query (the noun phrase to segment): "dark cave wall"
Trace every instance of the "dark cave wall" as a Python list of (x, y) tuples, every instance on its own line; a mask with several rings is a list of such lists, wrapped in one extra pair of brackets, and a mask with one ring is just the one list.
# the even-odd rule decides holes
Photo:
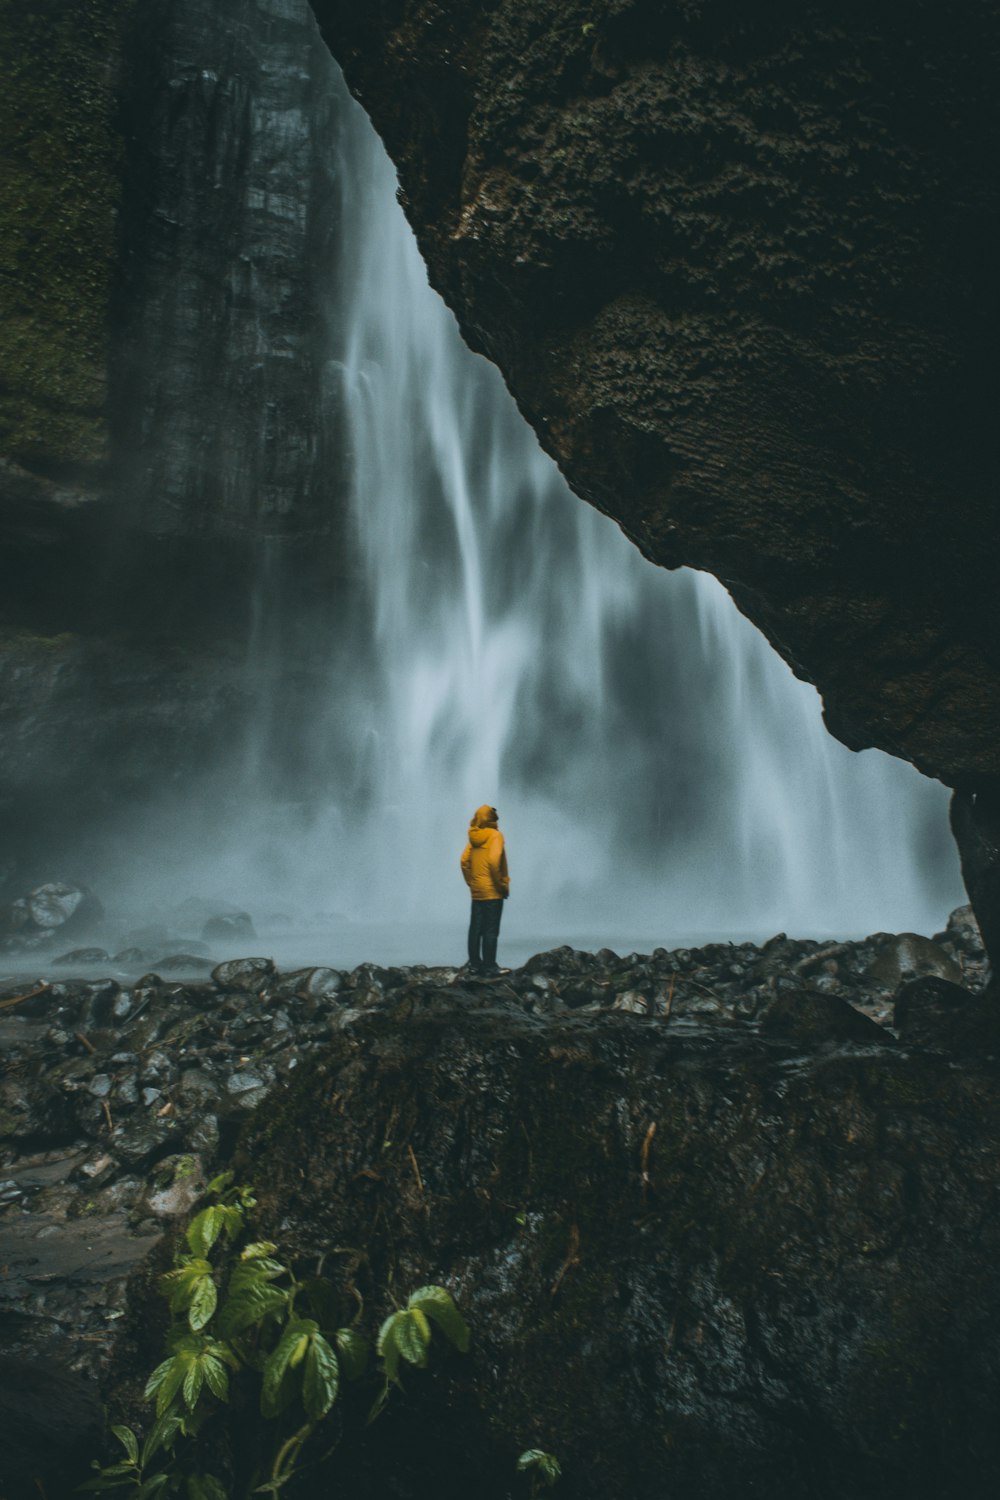
[[(140, 7), (89, 0), (79, 6), (5, 7), (0, 19), (3, 124), (12, 148), (2, 190), (0, 267), (10, 309), (0, 328), (0, 680), (6, 710), (1, 730), (0, 833), (15, 866), (46, 874), (68, 841), (129, 803), (184, 785), (244, 733), (260, 694), (274, 688), (247, 667), (255, 588), (267, 568), (275, 598), (321, 605), (329, 618), (343, 607), (346, 567), (336, 501), (342, 481), (336, 409), (324, 380), (338, 204), (336, 108), (329, 85), (332, 65), (305, 0), (148, 0)], [(281, 705), (292, 721), (304, 711), (322, 632), (311, 622), (274, 622), (295, 665)]]
[(854, 749), (874, 744), (955, 785), (985, 785), (1000, 774), (1000, 647), (993, 619), (998, 550), (991, 443), (997, 302), (991, 259), (997, 216), (994, 84), (1000, 40), (996, 9), (978, 0), (880, 9), (825, 0), (748, 15), (745, 6), (644, 0), (472, 0), (448, 7), (431, 0), (313, 0), (322, 31), (397, 162), (406, 204), (436, 285), (457, 312), (467, 340), (499, 363), (520, 405), (578, 493), (615, 518), (654, 562), (712, 570), (799, 673), (821, 688), (830, 729)]

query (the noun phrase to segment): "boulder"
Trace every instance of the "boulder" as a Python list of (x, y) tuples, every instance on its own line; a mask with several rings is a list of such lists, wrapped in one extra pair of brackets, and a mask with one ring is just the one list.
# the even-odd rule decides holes
[(660, 1500), (667, 1493), (719, 1500), (756, 1495), (796, 1500), (988, 1500), (999, 1478), (1000, 1292), (991, 1270), (1000, 1255), (1000, 1221), (982, 1210), (998, 1187), (1000, 1108), (996, 1069), (954, 1070), (944, 1058), (837, 1044), (831, 1031), (868, 1041), (879, 1029), (821, 997), (798, 996), (800, 1009), (838, 1020), (815, 1027), (809, 1046), (798, 1036), (643, 1022), (622, 1014), (528, 1016), (515, 1003), (412, 985), (402, 1005), (358, 1012), (251, 1125), (242, 1142), (236, 1171), (259, 1186), (260, 1217), (253, 1230), (309, 1266), (332, 1244), (364, 1246), (364, 1266), (354, 1274), (373, 1327), (410, 1288), (437, 1281), (451, 1290), (474, 1330), (470, 1355), (442, 1359), (433, 1379), (404, 1376), (406, 1395), (380, 1418), (377, 1444), (362, 1453), (347, 1444), (310, 1482), (407, 1500), (434, 1494), (507, 1500), (517, 1452), (534, 1446), (557, 1453), (571, 1500)]
[(894, 1040), (885, 1029), (841, 998), (804, 989), (781, 992), (769, 1005), (760, 1018), (760, 1032), (809, 1049), (853, 1043), (862, 1045), (891, 1046)]
[(994, 997), (971, 994), (967, 989), (937, 977), (925, 977), (904, 985), (897, 995), (894, 1010), (894, 1026), (905, 1045), (964, 1056), (1000, 1056), (1000, 1006)]
[(869, 971), (870, 978), (887, 989), (896, 990), (901, 982), (925, 976), (938, 976), (955, 985), (961, 985), (962, 973), (958, 966), (935, 941), (913, 933), (903, 933), (890, 938), (881, 948)]
[(254, 994), (258, 994), (272, 986), (276, 973), (273, 960), (261, 956), (230, 960), (216, 966), (211, 972), (211, 978), (219, 989), (226, 991), (241, 991)]

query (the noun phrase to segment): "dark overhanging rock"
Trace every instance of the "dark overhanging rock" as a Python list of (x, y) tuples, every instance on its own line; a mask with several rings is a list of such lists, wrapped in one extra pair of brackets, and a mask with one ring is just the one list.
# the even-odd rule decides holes
[(526, 416), (580, 495), (611, 515), (654, 563), (711, 570), (800, 675), (820, 687), (830, 730), (853, 749), (876, 745), (952, 785), (975, 788), (1000, 774), (1000, 665), (994, 616), (998, 553), (990, 415), (998, 299), (988, 246), (995, 243), (997, 114), (994, 103), (1000, 17), (986, 1), (889, 7), (818, 0), (750, 12), (740, 4), (665, 5), (656, 0), (471, 0), (443, 7), (434, 0), (312, 0), (322, 31), (398, 165), (405, 202), (435, 284), (456, 312), (468, 342), (498, 363)]

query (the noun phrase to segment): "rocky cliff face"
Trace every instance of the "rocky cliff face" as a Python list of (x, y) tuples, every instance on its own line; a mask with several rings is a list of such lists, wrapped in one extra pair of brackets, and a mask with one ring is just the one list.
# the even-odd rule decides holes
[(434, 0), (313, 0), (322, 30), (398, 164), (407, 207), (437, 286), (456, 311), (469, 342), (498, 362), (524, 411), (578, 493), (614, 517), (654, 562), (712, 570), (793, 666), (822, 689), (830, 729), (851, 747), (876, 745), (955, 785), (981, 786), (1000, 775), (1000, 658), (993, 614), (998, 555), (990, 413), (997, 302), (989, 253), (997, 211), (993, 88), (1000, 37), (995, 7), (970, 0), (946, 12), (928, 4), (883, 8), (815, 0), (748, 15), (746, 6), (642, 0), (471, 0), (443, 7)]
[[(83, 828), (212, 762), (219, 746), (237, 738), (263, 685), (244, 670), (254, 593), (268, 547), (272, 573), (290, 547), (310, 545), (294, 566), (298, 593), (336, 597), (343, 564), (338, 552), (336, 413), (323, 374), (336, 213), (337, 130), (330, 61), (304, 0), (156, 0), (140, 9), (89, 0), (70, 14), (56, 4), (5, 15), (1, 23), (12, 169), (5, 181), (3, 259), (13, 304), (0, 336), (0, 674), (5, 704), (0, 812), (6, 852), (44, 869), (47, 849), (66, 847), (74, 822)], [(299, 638), (289, 647), (308, 676), (308, 648)]]

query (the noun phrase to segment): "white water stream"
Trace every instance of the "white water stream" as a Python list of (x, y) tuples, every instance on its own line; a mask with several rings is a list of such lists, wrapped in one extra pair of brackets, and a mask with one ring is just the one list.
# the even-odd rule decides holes
[(344, 234), (338, 283), (343, 335), (333, 366), (347, 401), (354, 526), (372, 600), (370, 626), (380, 667), (359, 682), (329, 684), (338, 713), (349, 703), (364, 808), (340, 809), (347, 859), (332, 882), (335, 906), (376, 920), (445, 921), (464, 905), (456, 868), (467, 816), (483, 800), (499, 806), (514, 879), (505, 918), (510, 935), (544, 927), (598, 945), (625, 931), (666, 942), (694, 932), (851, 931), (941, 925), (947, 902), (962, 899), (945, 822), (946, 792), (877, 751), (854, 756), (825, 733), (816, 691), (796, 679), (711, 577), (653, 569), (608, 520), (573, 498), (515, 409), (496, 369), (464, 347), (452, 316), (428, 286), (425, 267), (395, 197), (395, 173), (365, 115), (345, 94), (342, 173)]
[[(934, 932), (963, 896), (948, 829), (945, 789), (876, 751), (853, 755), (824, 731), (816, 691), (797, 680), (711, 577), (651, 567), (608, 520), (573, 497), (521, 418), (494, 367), (465, 348), (451, 314), (428, 286), (425, 268), (396, 199), (394, 171), (367, 119), (337, 79), (343, 95), (342, 244), (338, 247), (329, 388), (343, 410), (351, 487), (351, 550), (363, 580), (344, 640), (330, 641), (330, 675), (299, 753), (301, 785), (293, 804), (276, 796), (266, 753), (276, 711), (264, 712), (237, 775), (227, 778), (228, 812), (209, 834), (210, 811), (179, 835), (172, 865), (159, 842), (162, 890), (221, 896), (248, 909), (279, 960), (334, 963), (461, 960), (467, 904), (457, 863), (470, 813), (484, 801), (499, 807), (513, 876), (500, 947), (508, 963), (553, 943), (645, 949), (715, 936), (858, 935), (880, 929)], [(265, 625), (276, 580), (264, 573), (260, 630), (250, 665), (274, 674), (274, 642)], [(282, 936), (266, 914), (288, 913)], [(298, 607), (285, 579), (283, 609)]]

